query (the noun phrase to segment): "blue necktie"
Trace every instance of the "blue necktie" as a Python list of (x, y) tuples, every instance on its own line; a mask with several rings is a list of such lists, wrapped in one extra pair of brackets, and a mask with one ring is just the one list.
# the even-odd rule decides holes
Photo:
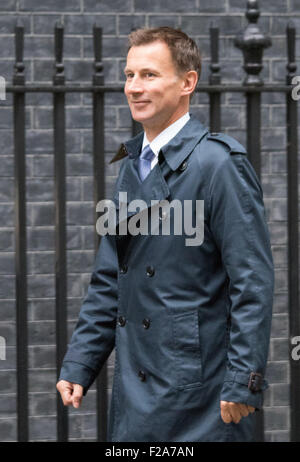
[(146, 178), (149, 173), (151, 169), (151, 162), (155, 155), (153, 151), (151, 150), (150, 145), (147, 145), (142, 151), (139, 157), (139, 161), (138, 166), (139, 175), (142, 181)]

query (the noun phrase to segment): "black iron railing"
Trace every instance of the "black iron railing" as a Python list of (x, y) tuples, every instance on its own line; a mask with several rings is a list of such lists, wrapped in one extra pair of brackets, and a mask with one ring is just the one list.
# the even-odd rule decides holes
[[(28, 363), (26, 245), (25, 109), (26, 105), (25, 97), (27, 93), (36, 92), (53, 93), (54, 158), (55, 170), (55, 242), (56, 264), (55, 268), (56, 284), (56, 359), (58, 376), (67, 345), (67, 282), (66, 259), (66, 230), (65, 207), (66, 202), (65, 147), (65, 93), (85, 92), (93, 95), (93, 150), (94, 172), (94, 205), (105, 196), (104, 133), (104, 114), (105, 94), (111, 92), (123, 92), (123, 86), (108, 86), (104, 84), (102, 57), (102, 29), (95, 24), (93, 31), (94, 39), (94, 71), (91, 84), (65, 84), (63, 54), (63, 27), (60, 23), (55, 25), (55, 61), (53, 83), (48, 85), (25, 84), (23, 53), (24, 35), (23, 26), (18, 22), (15, 31), (16, 57), (15, 70), (12, 85), (8, 85), (6, 90), (14, 95), (15, 196), (16, 257), (17, 381), (18, 441), (27, 441), (29, 437), (28, 416)], [(216, 24), (210, 26), (211, 52), (211, 72), (208, 83), (198, 85), (197, 92), (209, 93), (210, 111), (210, 127), (212, 131), (221, 131), (221, 94), (227, 92), (239, 92), (245, 95), (247, 115), (247, 148), (249, 157), (259, 177), (261, 154), (260, 138), (261, 126), (261, 93), (266, 92), (286, 93), (287, 122), (288, 220), (288, 252), (290, 340), (300, 333), (299, 301), (298, 214), (298, 165), (297, 102), (291, 96), (293, 78), (296, 74), (295, 53), (295, 29), (292, 23), (287, 24), (287, 69), (286, 84), (264, 84), (260, 76), (264, 48), (271, 45), (271, 40), (261, 33), (257, 25), (259, 14), (257, 0), (248, 0), (246, 16), (249, 24), (244, 33), (236, 38), (235, 45), (241, 49), (244, 55), (244, 69), (247, 76), (241, 85), (221, 84), (221, 68), (218, 55), (218, 42), (219, 30)], [(291, 374), (290, 391), (291, 425), (291, 441), (300, 441), (300, 361), (295, 361), (290, 354)], [(97, 380), (98, 441), (106, 441), (107, 394), (107, 371), (105, 366)], [(64, 441), (68, 440), (68, 412), (57, 395), (57, 441)], [(259, 412), (256, 441), (263, 440), (263, 413)], [(133, 135), (140, 129), (139, 124), (132, 122)], [(95, 252), (99, 244), (99, 236), (95, 231)]]

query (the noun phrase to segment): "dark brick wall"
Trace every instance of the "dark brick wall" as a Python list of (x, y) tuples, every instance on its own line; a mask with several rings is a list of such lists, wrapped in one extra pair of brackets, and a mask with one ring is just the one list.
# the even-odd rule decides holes
[[(221, 29), (220, 52), (223, 83), (240, 82), (243, 77), (241, 52), (232, 46), (235, 34), (247, 24), (244, 15), (246, 1), (234, 0), (77, 0), (6, 0), (0, 3), (0, 75), (10, 82), (12, 78), (14, 59), (14, 27), (18, 17), (25, 26), (25, 51), (26, 81), (31, 82), (51, 82), (53, 70), (53, 32), (55, 21), (60, 20), (65, 24), (65, 73), (68, 81), (91, 82), (93, 68), (92, 29), (95, 19), (104, 30), (103, 55), (105, 82), (114, 84), (123, 82), (122, 72), (126, 47), (126, 36), (132, 27), (167, 25), (181, 28), (196, 39), (203, 53), (203, 74), (201, 80), (206, 81), (209, 74), (209, 45), (208, 30), (211, 20), (217, 20)], [(54, 217), (53, 164), (51, 94), (28, 94), (26, 114), (27, 137), (26, 142), (28, 256), (30, 437), (31, 441), (56, 439), (55, 340)], [(276, 268), (276, 283), (272, 335), (267, 374), (271, 386), (265, 394), (265, 436), (267, 441), (289, 441), (289, 408), (288, 317), (287, 280), (286, 173), (285, 96), (278, 94), (264, 94), (262, 100), (262, 182)], [(67, 208), (68, 304), (69, 334), (71, 334), (88, 284), (94, 256), (93, 251), (92, 138), (92, 116), (91, 97), (86, 94), (68, 94), (66, 116), (67, 130)], [(0, 360), (0, 441), (16, 440), (15, 301), (13, 155), (12, 95), (7, 93), (7, 99), (0, 103), (0, 335), (6, 339), (6, 360)], [(285, 28), (289, 19), (293, 19), (297, 28), (297, 44), (300, 39), (300, 5), (298, 0), (261, 0), (260, 4), (261, 14), (259, 23), (264, 32), (272, 35), (273, 46), (265, 52), (263, 75), (265, 82), (284, 82), (286, 61)], [(106, 94), (105, 156), (108, 163), (119, 143), (130, 137), (130, 118), (124, 94)], [(94, 440), (96, 432), (95, 407), (95, 387), (93, 386), (79, 410), (70, 409), (70, 440)], [(232, 93), (222, 96), (222, 129), (245, 143), (246, 116), (243, 95)], [(200, 93), (194, 98), (192, 110), (204, 124), (208, 123), (208, 97)], [(106, 190), (109, 197), (117, 174), (118, 164), (107, 165)], [(110, 387), (113, 370), (113, 354), (109, 361)], [(296, 55), (299, 62), (300, 46)]]

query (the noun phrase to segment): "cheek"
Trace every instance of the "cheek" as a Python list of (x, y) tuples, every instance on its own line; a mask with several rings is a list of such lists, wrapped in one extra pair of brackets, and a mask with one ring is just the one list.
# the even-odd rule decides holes
[(162, 96), (166, 99), (172, 102), (178, 101), (179, 95), (179, 90), (176, 84), (174, 84), (174, 85), (166, 87), (162, 93)]
[(172, 101), (174, 98), (174, 93), (167, 88), (158, 88), (160, 89), (153, 90), (151, 93), (151, 95), (153, 99), (157, 105), (161, 105), (165, 103), (167, 101)]
[(128, 91), (126, 83), (125, 84), (124, 89), (124, 93), (127, 98), (128, 96)]

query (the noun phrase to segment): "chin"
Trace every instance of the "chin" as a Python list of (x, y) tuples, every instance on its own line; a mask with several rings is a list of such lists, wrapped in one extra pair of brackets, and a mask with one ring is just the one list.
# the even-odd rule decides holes
[(150, 118), (146, 116), (140, 115), (142, 114), (137, 114), (133, 113), (132, 116), (132, 117), (135, 121), (143, 124), (143, 123), (147, 122)]
[(135, 109), (134, 108), (131, 112), (132, 118), (136, 121), (142, 123), (152, 119), (153, 118), (153, 114), (150, 114), (148, 110), (148, 112), (139, 111)]

